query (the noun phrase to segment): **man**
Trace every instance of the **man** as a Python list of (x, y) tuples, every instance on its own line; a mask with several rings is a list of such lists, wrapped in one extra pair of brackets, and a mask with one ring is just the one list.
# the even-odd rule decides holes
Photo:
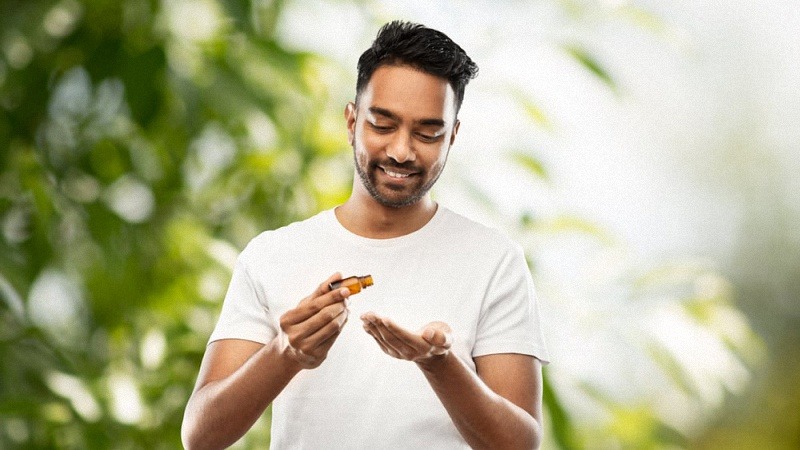
[[(348, 449), (396, 448), (538, 448), (542, 438), (541, 362), (547, 359), (529, 272), (521, 248), (497, 232), (465, 219), (434, 202), (428, 192), (442, 171), (460, 125), (457, 116), (467, 82), (476, 75), (478, 69), (461, 48), (442, 33), (416, 24), (393, 22), (383, 26), (372, 46), (359, 59), (356, 100), (345, 107), (345, 118), (356, 167), (352, 195), (343, 205), (287, 227), (262, 233), (247, 246), (238, 259), (220, 317), (205, 354), (195, 390), (187, 406), (182, 433), (186, 448), (223, 448), (240, 438), (272, 402), (273, 408), (271, 443), (273, 448)], [(351, 298), (347, 288), (332, 289), (328, 286), (343, 275), (373, 275), (375, 285)], [(361, 318), (363, 329), (347, 321), (352, 313)]]

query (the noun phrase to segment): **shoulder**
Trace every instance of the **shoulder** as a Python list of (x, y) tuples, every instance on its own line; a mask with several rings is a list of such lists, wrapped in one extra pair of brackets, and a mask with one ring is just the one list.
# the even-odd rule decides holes
[(276, 229), (263, 231), (249, 242), (242, 251), (239, 259), (246, 263), (251, 263), (262, 259), (267, 255), (284, 253), (293, 249), (303, 248), (311, 245), (319, 239), (326, 226), (326, 216), (330, 211), (326, 210), (304, 220), (291, 223)]
[(521, 247), (515, 242), (505, 233), (498, 229), (478, 222), (452, 210), (444, 208), (442, 212), (442, 235), (457, 242), (457, 245), (465, 246), (469, 248), (478, 248), (495, 253), (506, 255), (522, 252)]

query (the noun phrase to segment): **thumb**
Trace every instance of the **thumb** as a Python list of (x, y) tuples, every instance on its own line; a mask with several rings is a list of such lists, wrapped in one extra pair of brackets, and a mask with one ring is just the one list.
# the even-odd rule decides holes
[(426, 326), (422, 334), (422, 337), (425, 341), (434, 346), (439, 347), (449, 348), (452, 341), (452, 336), (450, 328), (448, 325), (442, 322), (435, 322)]

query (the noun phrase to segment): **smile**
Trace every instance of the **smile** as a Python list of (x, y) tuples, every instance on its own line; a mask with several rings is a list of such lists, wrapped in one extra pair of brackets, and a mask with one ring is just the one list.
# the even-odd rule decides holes
[(379, 167), (383, 170), (384, 173), (393, 178), (403, 179), (415, 174), (410, 172), (409, 173), (397, 172), (383, 167)]

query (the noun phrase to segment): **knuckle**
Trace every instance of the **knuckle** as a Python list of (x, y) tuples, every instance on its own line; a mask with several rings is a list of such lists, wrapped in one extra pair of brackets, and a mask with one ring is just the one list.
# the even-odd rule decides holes
[(325, 320), (326, 323), (334, 320), (336, 316), (334, 312), (330, 309), (325, 309), (324, 311), (320, 312), (321, 317)]
[(309, 301), (307, 308), (312, 314), (317, 314), (321, 309), (321, 305), (320, 307), (319, 302), (314, 301), (310, 302)]
[(326, 280), (319, 284), (318, 289), (320, 292), (324, 292), (329, 290), (329, 284), (328, 280)]
[(298, 344), (297, 349), (301, 352), (306, 355), (308, 355), (312, 352), (313, 348), (307, 343), (306, 342), (302, 342)]

